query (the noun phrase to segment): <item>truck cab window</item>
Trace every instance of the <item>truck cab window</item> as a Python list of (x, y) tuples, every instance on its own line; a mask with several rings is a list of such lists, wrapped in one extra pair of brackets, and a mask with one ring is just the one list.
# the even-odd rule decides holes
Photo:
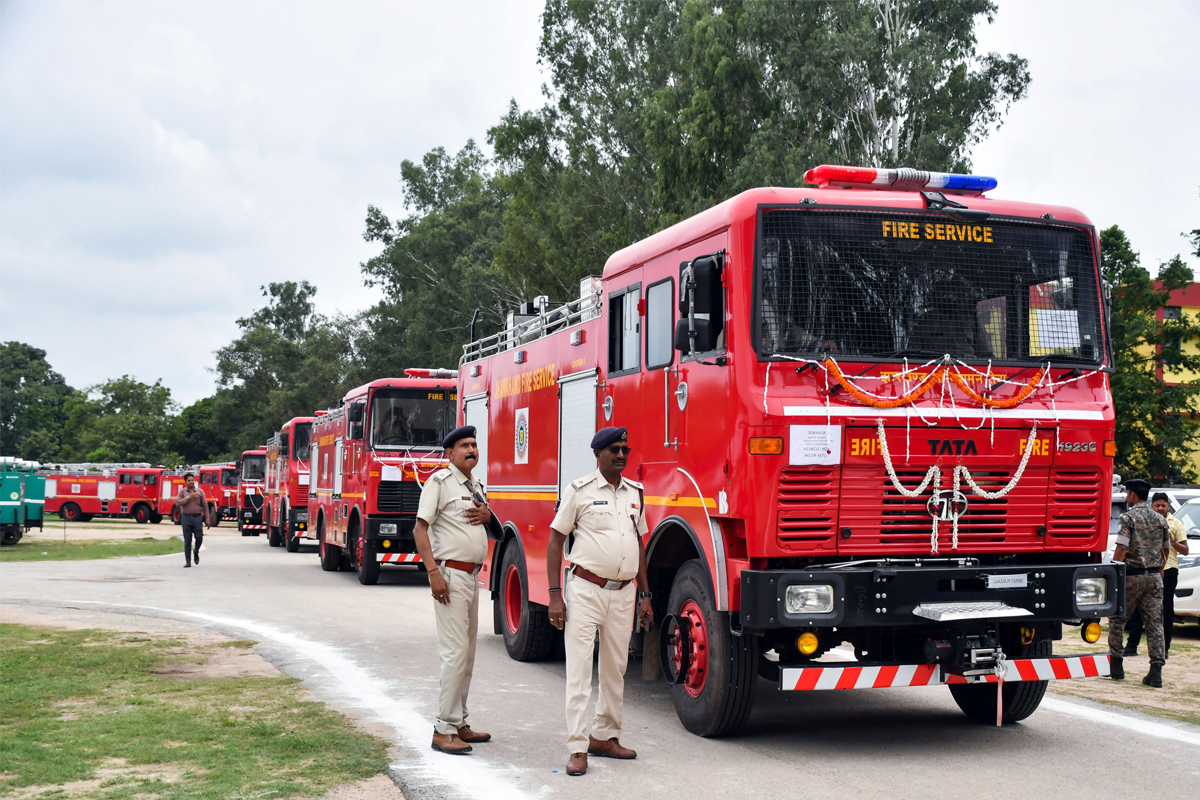
[(119, 478), (119, 484), (126, 485), (131, 484), (131, 475), (127, 474), (121, 474)]
[(296, 423), (294, 430), (294, 439), (292, 445), (292, 455), (295, 459), (307, 461), (310, 456), (311, 434), (312, 422)]
[(221, 482), (223, 486), (230, 487), (236, 487), (238, 484), (238, 480), (237, 471), (234, 469), (223, 469), (221, 475)]
[(640, 319), (638, 306), (641, 295), (641, 284), (635, 284), (609, 296), (609, 374), (620, 373), (636, 370), (640, 367)]
[(669, 278), (648, 287), (646, 307), (646, 365), (648, 370), (670, 366), (674, 357), (673, 341), (674, 319), (674, 286), (673, 279)]
[(418, 447), (440, 449), (441, 442), (448, 431), (448, 422), (454, 418), (447, 403), (448, 390), (439, 389), (389, 389), (377, 391), (371, 398), (369, 424), (371, 446), (378, 449)]

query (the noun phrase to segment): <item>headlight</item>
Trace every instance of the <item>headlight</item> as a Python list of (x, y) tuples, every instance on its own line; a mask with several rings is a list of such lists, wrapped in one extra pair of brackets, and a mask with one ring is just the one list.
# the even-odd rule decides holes
[(1081, 607), (1095, 605), (1104, 605), (1107, 601), (1107, 579), (1102, 577), (1085, 577), (1076, 579), (1075, 588), (1076, 604)]
[(833, 609), (833, 585), (793, 585), (787, 587), (785, 605), (788, 614), (806, 615), (830, 613)]
[(297, 512), (297, 521), (302, 522), (307, 522), (308, 516), (308, 511), (303, 511), (301, 512)]
[(394, 535), (398, 532), (398, 527), (396, 523), (381, 523), (379, 527), (379, 533), (385, 535)]
[[(1200, 555), (1189, 555), (1191, 554), (1178, 556), (1179, 569), (1186, 569), (1200, 567)], [(1200, 547), (1200, 543), (1193, 544), (1189, 542), (1189, 547)]]

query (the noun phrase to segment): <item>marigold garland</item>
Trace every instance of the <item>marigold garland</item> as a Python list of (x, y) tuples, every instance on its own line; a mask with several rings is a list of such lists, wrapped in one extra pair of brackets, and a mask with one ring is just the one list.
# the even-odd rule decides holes
[(975, 391), (957, 371), (946, 365), (935, 367), (919, 385), (907, 394), (893, 398), (880, 398), (872, 395), (856, 386), (847, 378), (833, 359), (827, 359), (823, 365), (839, 384), (854, 398), (865, 405), (876, 408), (894, 408), (912, 403), (930, 391), (940, 376), (943, 380), (947, 378), (957, 386), (971, 399), (987, 407), (1005, 409), (1014, 407), (1025, 400), (1039, 388), (1049, 372), (1047, 368), (1034, 375), (1022, 389), (1012, 397), (1004, 400), (993, 400)]
[(877, 408), (893, 408), (911, 403), (925, 394), (934, 386), (936, 377), (945, 368), (939, 367), (935, 368), (925, 380), (909, 393), (899, 397), (888, 399), (876, 398), (858, 388), (845, 377), (835, 361), (830, 359), (825, 362), (825, 367), (848, 393), (865, 405)]

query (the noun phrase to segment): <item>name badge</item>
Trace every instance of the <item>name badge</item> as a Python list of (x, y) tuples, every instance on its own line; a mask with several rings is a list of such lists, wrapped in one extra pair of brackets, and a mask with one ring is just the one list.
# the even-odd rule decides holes
[(605, 500), (595, 500), (597, 501), (593, 501), (593, 505), (607, 505), (609, 501)]
[(460, 498), (460, 499), (464, 501), (471, 501), (472, 498), (468, 496), (464, 496)]

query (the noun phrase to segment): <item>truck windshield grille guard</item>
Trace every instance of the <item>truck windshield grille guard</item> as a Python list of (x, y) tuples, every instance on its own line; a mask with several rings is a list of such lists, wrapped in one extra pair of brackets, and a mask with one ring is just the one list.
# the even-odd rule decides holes
[(1096, 264), (1089, 229), (1047, 222), (994, 218), (978, 223), (958, 223), (940, 214), (832, 209), (765, 208), (761, 211), (756, 254), (757, 335), (759, 355), (887, 361), (907, 358), (918, 363), (945, 355), (967, 362), (1045, 362), (1098, 366), (1104, 356)]

